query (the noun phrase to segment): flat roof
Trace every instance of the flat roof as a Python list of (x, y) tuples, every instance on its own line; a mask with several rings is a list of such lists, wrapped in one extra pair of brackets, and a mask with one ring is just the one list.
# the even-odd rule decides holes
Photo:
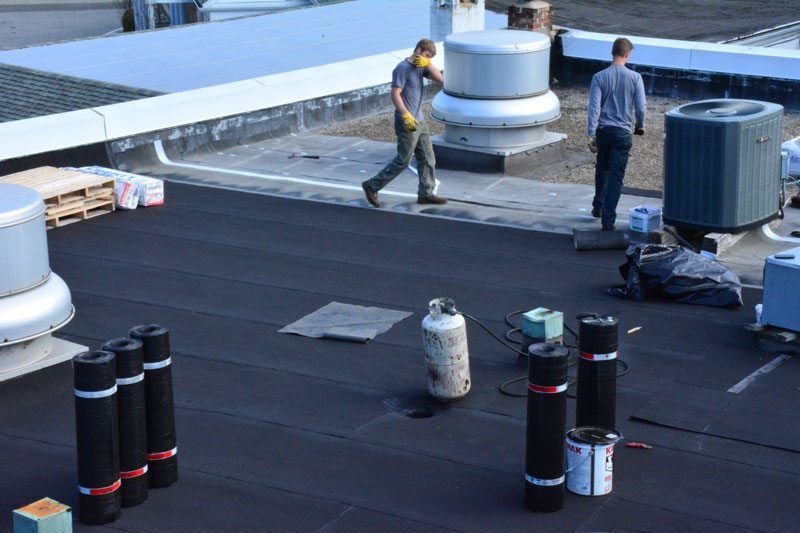
[[(163, 92), (177, 92), (333, 63), (411, 47), (421, 38), (430, 36), (429, 0), (405, 0), (395, 3), (378, 0), (354, 0), (347, 2), (224, 21), (190, 25), (154, 31), (142, 32), (13, 50), (0, 51), (0, 62), (41, 70)], [(486, 29), (506, 27), (507, 16), (486, 11)]]
[[(140, 323), (160, 322), (171, 330), (180, 478), (171, 488), (153, 490), (145, 504), (124, 510), (112, 527), (138, 531), (258, 530), (394, 531), (489, 530), (694, 530), (727, 529), (792, 530), (796, 524), (800, 474), (795, 425), (800, 358), (792, 358), (736, 395), (725, 391), (775, 357), (755, 348), (742, 324), (752, 319), (752, 304), (761, 301), (761, 291), (745, 290), (745, 308), (732, 310), (653, 301), (629, 302), (605, 296), (602, 288), (619, 282), (620, 252), (576, 253), (566, 236), (369, 209), (167, 183), (166, 206), (110, 214), (47, 232), (52, 268), (69, 284), (78, 315), (60, 334), (92, 348)], [(497, 386), (526, 373), (515, 354), (469, 323), (472, 390), (462, 401), (442, 406), (428, 399), (420, 327), (429, 299), (452, 296), (459, 307), (502, 336), (506, 313), (543, 306), (562, 311), (571, 326), (580, 312), (608, 313), (620, 318), (620, 355), (632, 369), (618, 381), (617, 428), (628, 440), (652, 444), (653, 450), (616, 447), (612, 496), (591, 498), (567, 494), (564, 511), (552, 514), (531, 514), (522, 505), (526, 401), (498, 393)], [(7, 511), (46, 496), (77, 506), (73, 381), (69, 362), (0, 385), (0, 459), (3, 465), (0, 505)], [(413, 315), (367, 345), (278, 334), (278, 329), (332, 301), (413, 311)], [(434, 410), (433, 418), (411, 419), (405, 412), (418, 406)], [(573, 425), (575, 402), (568, 399), (568, 427)], [(0, 519), (10, 530), (10, 511)], [(76, 532), (97, 530), (76, 524)]]
[[(797, 4), (791, 0), (775, 0), (766, 3), (762, 0), (677, 0), (666, 2), (655, 2), (651, 0), (629, 0), (622, 2), (618, 0), (558, 0), (553, 3), (553, 17), (556, 24), (571, 28), (604, 33), (714, 42), (732, 38), (798, 20)], [(499, 12), (507, 13), (508, 6), (518, 3), (514, 0), (487, 0), (486, 7)]]

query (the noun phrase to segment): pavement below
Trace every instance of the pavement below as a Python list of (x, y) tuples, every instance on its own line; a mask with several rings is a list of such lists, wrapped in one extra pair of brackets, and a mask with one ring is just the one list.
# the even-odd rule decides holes
[[(394, 144), (351, 137), (300, 134), (273, 139), (240, 143), (214, 143), (182, 156), (168, 145), (146, 146), (118, 155), (118, 165), (124, 170), (186, 183), (340, 204), (371, 209), (364, 198), (360, 183), (380, 170), (395, 154)], [(411, 167), (380, 193), (381, 209), (399, 213), (429, 216), (555, 233), (570, 241), (573, 229), (599, 229), (599, 221), (590, 215), (594, 188), (589, 185), (553, 183), (499, 174), (483, 174), (437, 169), (437, 177), (441, 182), (439, 193), (451, 200), (446, 206), (425, 206), (416, 203), (418, 179)], [(760, 286), (762, 282), (764, 257), (800, 245), (800, 238), (796, 243), (774, 241), (757, 228), (717, 259), (733, 268), (745, 284)], [(661, 199), (633, 194), (623, 194), (618, 207), (617, 227), (624, 230), (628, 225), (628, 209), (643, 204), (661, 206)], [(800, 211), (788, 208), (786, 219), (776, 231), (785, 235), (800, 227)], [(624, 252), (618, 251), (619, 262), (624, 262)], [(559, 169), (542, 169), (551, 173)], [(590, 258), (594, 252), (584, 252)]]
[(121, 27), (122, 5), (108, 0), (0, 0), (0, 49), (11, 49), (48, 44), (57, 42), (103, 36)]

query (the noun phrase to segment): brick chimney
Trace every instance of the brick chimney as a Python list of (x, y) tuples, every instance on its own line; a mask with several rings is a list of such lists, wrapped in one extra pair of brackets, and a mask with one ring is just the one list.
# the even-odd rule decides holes
[(484, 30), (484, 24), (485, 0), (430, 0), (430, 38), (435, 42), (442, 41), (448, 34), (466, 31)]
[(514, 29), (534, 31), (542, 33), (546, 35), (552, 39), (552, 5), (547, 2), (539, 0), (532, 1), (521, 1), (508, 7), (508, 25), (509, 29)]

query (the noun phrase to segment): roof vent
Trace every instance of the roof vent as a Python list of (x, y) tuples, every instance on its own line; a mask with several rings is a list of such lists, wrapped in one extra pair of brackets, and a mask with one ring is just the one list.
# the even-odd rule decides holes
[[(437, 149), (437, 160), (442, 162), (439, 151), (456, 150), (506, 157), (563, 140), (565, 136), (548, 132), (545, 126), (560, 117), (560, 102), (549, 86), (550, 39), (541, 34), (527, 31), (503, 30), (488, 30), (451, 34), (445, 39), (444, 89), (433, 99), (431, 117), (445, 124), (445, 135), (433, 140)], [(470, 170), (475, 168), (470, 158), (450, 157), (445, 153), (445, 161), (469, 161)]]
[(0, 262), (0, 381), (69, 359), (86, 347), (53, 338), (50, 334), (68, 323), (74, 315), (69, 289), (62, 279), (50, 271), (45, 222), (45, 206), (38, 193), (27, 187), (0, 183), (0, 250), (4, 251), (4, 261)]

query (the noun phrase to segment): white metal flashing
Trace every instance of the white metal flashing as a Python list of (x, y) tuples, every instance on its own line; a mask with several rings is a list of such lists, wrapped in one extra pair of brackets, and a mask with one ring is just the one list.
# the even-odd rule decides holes
[[(800, 80), (800, 50), (795, 50), (685, 41), (631, 36), (626, 36), (635, 44), (630, 63), (638, 65), (728, 74)], [(577, 30), (570, 30), (561, 36), (563, 44), (563, 54), (568, 57), (605, 61), (610, 61), (612, 43), (619, 35), (589, 32)]]
[(0, 145), (0, 160), (95, 143), (106, 138), (104, 118), (92, 109), (87, 109), (37, 117), (16, 121), (0, 123), (0, 137), (3, 141)]
[[(0, 123), (0, 137), (5, 141), (0, 146), (0, 161), (50, 151), (92, 144), (229, 116), (237, 115), (299, 102), (373, 87), (389, 83), (391, 79), (391, 72), (398, 62), (410, 55), (413, 50), (404, 49), (396, 51), (246, 80), (66, 113)], [(441, 42), (436, 46), (443, 52), (434, 59), (434, 64), (443, 65), (444, 50)]]

